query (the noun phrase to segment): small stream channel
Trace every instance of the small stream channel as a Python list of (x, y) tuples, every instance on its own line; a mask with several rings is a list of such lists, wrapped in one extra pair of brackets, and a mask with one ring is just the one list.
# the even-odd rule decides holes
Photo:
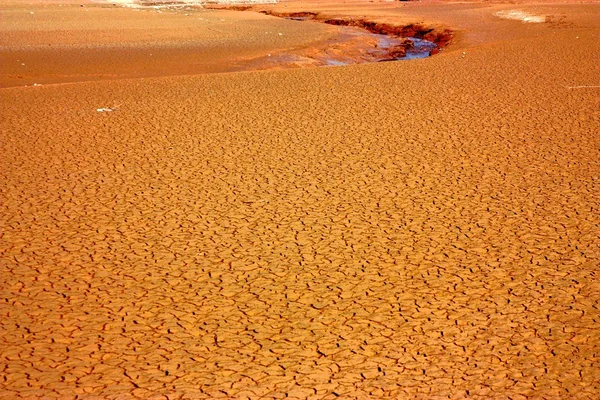
[[(342, 26), (338, 25), (341, 33), (338, 43), (348, 42), (354, 40), (359, 40), (369, 46), (364, 53), (364, 57), (355, 57), (329, 53), (318, 58), (327, 65), (344, 65), (365, 62), (381, 62), (403, 60), (418, 59), (430, 56), (434, 50), (438, 47), (435, 43), (424, 39), (413, 37), (403, 37), (385, 34), (373, 33), (365, 29), (351, 26)], [(285, 16), (281, 18), (302, 22), (306, 21), (321, 22), (310, 16)]]

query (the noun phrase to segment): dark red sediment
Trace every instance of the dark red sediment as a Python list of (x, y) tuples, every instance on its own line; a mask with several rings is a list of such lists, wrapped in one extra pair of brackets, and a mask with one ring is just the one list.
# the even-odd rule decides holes
[[(372, 33), (396, 37), (413, 38), (423, 39), (436, 44), (436, 48), (429, 55), (438, 54), (445, 47), (450, 44), (453, 38), (453, 32), (446, 28), (438, 29), (421, 24), (397, 25), (366, 20), (367, 19), (343, 18), (331, 18), (315, 12), (310, 12), (306, 11), (285, 13), (271, 10), (261, 10), (260, 12), (264, 14), (284, 18), (310, 20), (338, 26), (346, 26), (362, 28)], [(243, 8), (247, 10), (250, 8)]]

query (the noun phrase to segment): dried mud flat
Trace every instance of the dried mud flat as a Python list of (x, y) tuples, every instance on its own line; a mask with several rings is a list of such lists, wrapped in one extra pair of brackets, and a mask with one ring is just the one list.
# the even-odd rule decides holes
[[(108, 81), (1, 89), (0, 224), (0, 331), (0, 398), (424, 398), (597, 398), (600, 391), (600, 241), (599, 30), (595, 5), (543, 6), (564, 13), (566, 23), (558, 26), (499, 21), (514, 36), (476, 45), (464, 31), (453, 48), (425, 60), (337, 67)], [(467, 13), (462, 9), (448, 20), (480, 15), (479, 7)]]

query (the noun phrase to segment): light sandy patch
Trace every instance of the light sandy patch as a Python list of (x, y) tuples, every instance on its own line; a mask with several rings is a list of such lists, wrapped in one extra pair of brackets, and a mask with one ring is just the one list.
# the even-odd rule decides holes
[(546, 21), (546, 17), (545, 16), (530, 14), (522, 11), (516, 10), (510, 10), (506, 11), (500, 11), (494, 14), (498, 17), (504, 19), (519, 20), (525, 23), (542, 23)]
[(115, 4), (126, 7), (135, 8), (144, 8), (146, 7), (159, 8), (189, 6), (201, 6), (207, 4), (275, 4), (277, 0), (212, 0), (208, 1), (202, 0), (159, 0), (155, 1), (135, 0), (93, 0), (97, 3), (104, 3)]
[(136, 0), (92, 0), (92, 2), (97, 3), (108, 3), (121, 6), (126, 7), (136, 8), (140, 6)]

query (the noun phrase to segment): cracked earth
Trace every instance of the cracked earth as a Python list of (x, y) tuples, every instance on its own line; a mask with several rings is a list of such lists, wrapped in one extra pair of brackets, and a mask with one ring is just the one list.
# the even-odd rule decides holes
[(182, 398), (537, 398), (597, 398), (600, 388), (600, 278), (600, 187), (598, 91), (568, 88), (597, 80), (598, 43), (592, 31), (581, 30), (580, 44), (564, 48), (572, 32), (480, 47), (404, 63), (82, 83), (1, 89), (0, 240), (0, 398)]

